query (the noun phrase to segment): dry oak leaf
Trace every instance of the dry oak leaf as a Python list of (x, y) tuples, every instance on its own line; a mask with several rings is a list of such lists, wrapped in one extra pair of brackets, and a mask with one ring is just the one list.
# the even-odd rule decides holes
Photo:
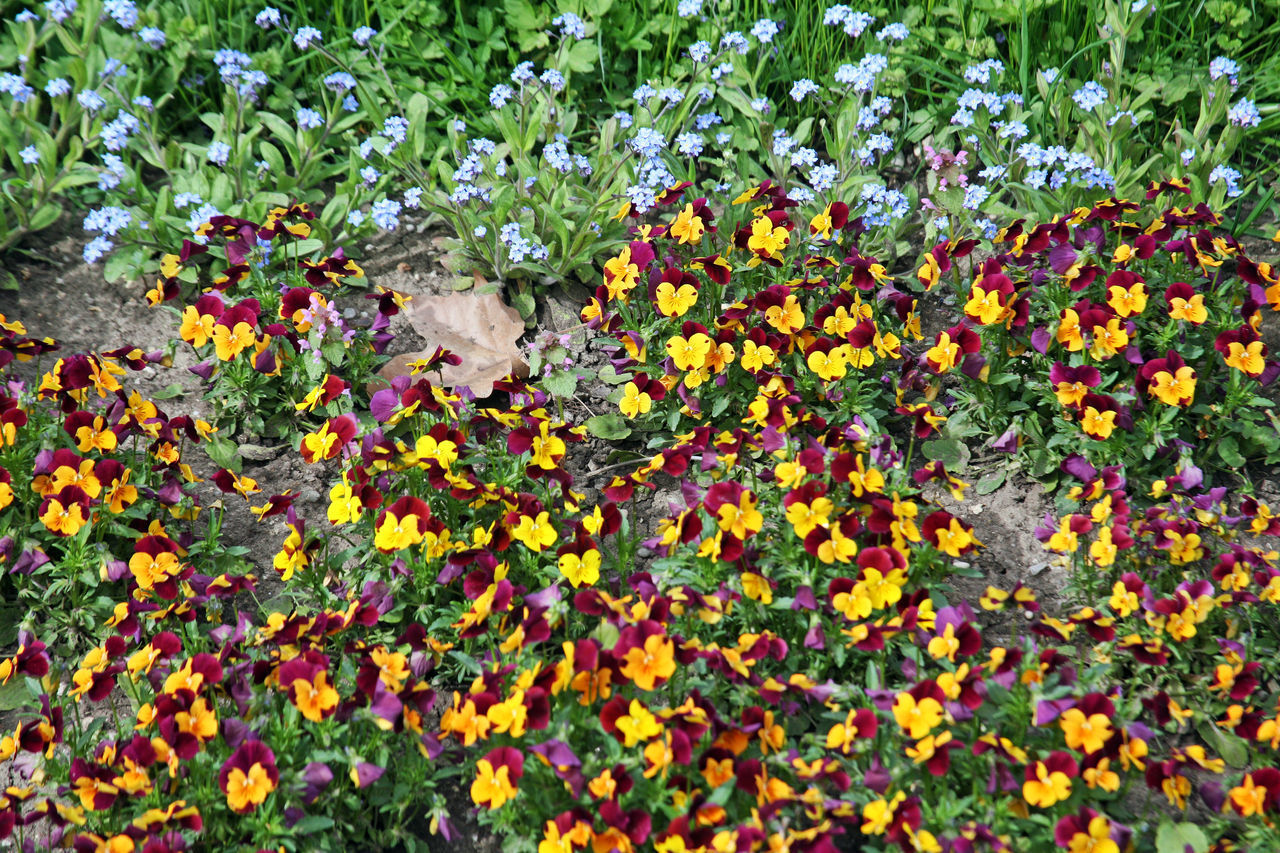
[(482, 399), (492, 393), (494, 383), (512, 372), (523, 378), (528, 375), (528, 367), (521, 357), (517, 342), (525, 330), (525, 324), (517, 311), (504, 303), (496, 293), (482, 294), (471, 291), (437, 295), (414, 294), (402, 313), (425, 342), (421, 352), (397, 355), (379, 371), (379, 376), (388, 382), (395, 377), (410, 374), (410, 363), (432, 356), (438, 347), (443, 347), (462, 358), (461, 366), (444, 365), (441, 384), (448, 387), (469, 386), (475, 396)]

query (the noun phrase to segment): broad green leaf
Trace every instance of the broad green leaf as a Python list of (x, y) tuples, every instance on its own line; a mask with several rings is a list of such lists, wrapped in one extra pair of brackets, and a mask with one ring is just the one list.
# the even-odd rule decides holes
[(13, 678), (8, 684), (0, 685), (0, 711), (10, 711), (17, 710), (32, 704), (32, 699), (27, 690), (25, 684), (21, 679)]
[(545, 207), (542, 212), (552, 227), (560, 244), (560, 261), (569, 261), (568, 254), (571, 241), (569, 231), (569, 226), (554, 204)]
[(331, 230), (337, 227), (345, 218), (350, 200), (348, 194), (340, 193), (332, 198), (324, 207), (319, 216), (320, 221)]
[(452, 650), (447, 654), (464, 667), (469, 672), (476, 676), (483, 674), (483, 669), (476, 659), (460, 651)]
[(631, 430), (619, 413), (611, 413), (590, 418), (585, 422), (589, 433), (597, 437), (606, 440), (619, 440), (625, 438), (631, 434)]
[(1197, 826), (1190, 823), (1173, 823), (1166, 817), (1161, 822), (1156, 835), (1156, 847), (1157, 853), (1205, 853), (1209, 847), (1209, 843), (1203, 831)]
[(813, 117), (808, 117), (801, 121), (797, 127), (794, 137), (795, 141), (800, 145), (807, 145), (812, 131), (813, 121)]
[(533, 5), (525, 0), (506, 0), (504, 6), (506, 13), (507, 22), (513, 29), (529, 31), (540, 29), (546, 25), (546, 14), (536, 11)]
[(1227, 465), (1233, 468), (1242, 468), (1246, 463), (1246, 459), (1240, 451), (1237, 441), (1233, 436), (1224, 436), (1218, 444), (1218, 454)]
[(584, 39), (575, 43), (567, 54), (565, 62), (569, 70), (579, 73), (585, 73), (591, 71), (595, 66), (599, 58), (599, 49), (596, 43), (588, 39)]
[(333, 819), (323, 815), (308, 815), (297, 822), (292, 828), (295, 835), (300, 837), (319, 832), (331, 829), (334, 825)]
[(103, 274), (105, 279), (112, 282), (127, 278), (133, 278), (139, 276), (143, 253), (141, 249), (130, 251), (120, 250), (106, 260)]
[(219, 134), (225, 126), (225, 120), (223, 115), (219, 113), (207, 112), (200, 115), (201, 121), (205, 123), (215, 135)]
[(38, 231), (48, 227), (54, 223), (60, 215), (62, 210), (60, 206), (51, 202), (43, 205), (32, 214), (29, 224), (31, 231)]
[(738, 89), (732, 89), (725, 87), (720, 87), (716, 94), (728, 103), (744, 116), (749, 117), (754, 117), (758, 114), (751, 106), (750, 101), (744, 92)]
[(283, 156), (278, 147), (266, 140), (259, 141), (259, 148), (263, 159), (268, 165), (268, 170), (272, 177), (278, 178), (284, 176), (286, 170)]
[(306, 256), (325, 248), (323, 241), (315, 238), (309, 238), (296, 241), (293, 251), (299, 256)]
[(1004, 469), (1000, 469), (979, 479), (975, 484), (975, 493), (979, 495), (985, 495), (990, 494), (998, 489), (1004, 483), (1007, 473)]
[(951, 473), (963, 469), (969, 461), (970, 453), (966, 445), (958, 439), (949, 438), (947, 439), (936, 439), (924, 442), (922, 448), (924, 455), (931, 460), (942, 462)]
[(174, 383), (169, 385), (157, 392), (152, 393), (150, 397), (155, 400), (164, 400), (176, 398), (184, 395), (186, 389), (180, 384)]
[(510, 301), (512, 306), (519, 312), (520, 316), (527, 321), (536, 315), (536, 303), (532, 294), (528, 292), (518, 292), (510, 294)]
[(257, 117), (263, 123), (276, 139), (288, 152), (296, 167), (299, 156), (297, 141), (297, 132), (293, 126), (275, 114), (266, 112), (258, 112)]
[(215, 177), (209, 198), (211, 203), (220, 209), (226, 209), (232, 205), (235, 197), (234, 188), (229, 175), (225, 172), (219, 171)]
[(1198, 726), (1197, 730), (1206, 741), (1231, 768), (1244, 768), (1248, 764), (1250, 756), (1250, 748), (1239, 736), (1227, 731), (1206, 720)]
[(238, 473), (241, 468), (241, 460), (238, 454), (236, 443), (222, 437), (211, 437), (205, 444), (205, 451), (211, 460), (221, 468), (225, 468)]
[(577, 390), (577, 376), (569, 371), (557, 370), (542, 379), (540, 383), (545, 390), (556, 397), (564, 398), (571, 397)]
[(363, 111), (358, 111), (346, 115), (341, 119), (335, 123), (331, 132), (331, 136), (336, 136), (340, 134), (362, 122), (367, 120), (367, 117)]
[(631, 378), (630, 374), (619, 374), (611, 364), (607, 364), (599, 371), (598, 378), (610, 385), (619, 385), (629, 381)]

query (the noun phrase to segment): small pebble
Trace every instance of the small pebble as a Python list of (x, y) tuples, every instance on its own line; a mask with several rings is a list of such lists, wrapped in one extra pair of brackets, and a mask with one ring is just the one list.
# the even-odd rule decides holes
[(963, 569), (967, 569), (971, 567), (970, 562), (957, 560), (952, 563), (956, 568)]
[(348, 320), (352, 319), (356, 316), (356, 312), (354, 308), (348, 308), (343, 311), (343, 318)]
[(1030, 565), (1027, 570), (1029, 575), (1033, 577), (1037, 576), (1048, 569), (1049, 563), (1041, 561)]
[(308, 503), (318, 501), (321, 495), (317, 489), (309, 488), (301, 491), (299, 495), (299, 501), (303, 503)]
[(637, 550), (637, 556), (647, 558), (653, 556), (653, 551), (647, 547), (641, 545)]

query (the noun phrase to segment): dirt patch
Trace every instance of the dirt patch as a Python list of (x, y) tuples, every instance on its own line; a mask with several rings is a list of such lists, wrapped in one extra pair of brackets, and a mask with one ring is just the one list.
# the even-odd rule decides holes
[(983, 578), (974, 599), (990, 584), (1008, 589), (1020, 582), (1046, 595), (1060, 595), (1067, 581), (1066, 570), (1049, 565), (1049, 555), (1034, 535), (1034, 531), (1053, 510), (1053, 503), (1038, 484), (1019, 473), (1014, 473), (998, 488), (986, 495), (976, 495), (971, 489), (963, 502), (957, 501), (946, 490), (934, 496), (937, 503), (943, 508), (973, 525), (976, 536), (983, 545), (971, 561), (972, 567), (982, 571)]
[[(982, 546), (964, 559), (953, 562), (958, 570), (944, 581), (957, 598), (975, 606), (990, 585), (1008, 592), (1020, 583), (1034, 591), (1037, 601), (1045, 612), (1057, 615), (1068, 608), (1067, 593), (1069, 577), (1066, 568), (1053, 562), (1052, 556), (1035, 537), (1034, 531), (1053, 510), (1053, 501), (1037, 483), (1015, 472), (990, 494), (976, 495), (971, 487), (965, 501), (956, 501), (947, 490), (933, 486), (925, 494), (939, 506), (972, 525)], [(985, 637), (989, 643), (1002, 644), (1025, 632), (1031, 612), (1008, 606), (996, 612), (977, 611)]]
[[(56, 227), (39, 236), (48, 238), (34, 255), (9, 254), (6, 258), (20, 288), (15, 291), (0, 291), (0, 312), (10, 319), (23, 322), (30, 337), (53, 337), (62, 344), (61, 353), (113, 350), (128, 344), (148, 352), (163, 351), (171, 368), (153, 365), (129, 374), (128, 382), (141, 393), (183, 413), (198, 414), (202, 410), (198, 398), (199, 380), (186, 369), (197, 363), (193, 350), (180, 341), (174, 343), (178, 320), (171, 309), (149, 307), (145, 300), (145, 284), (141, 281), (104, 282), (101, 267), (84, 264), (81, 254), (82, 239), (76, 236), (74, 223), (66, 216)], [(51, 365), (54, 354), (16, 371), (27, 378)]]

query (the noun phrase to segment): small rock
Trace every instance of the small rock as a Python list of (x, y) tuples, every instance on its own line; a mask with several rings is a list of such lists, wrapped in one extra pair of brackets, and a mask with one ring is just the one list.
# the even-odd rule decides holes
[(311, 503), (320, 500), (320, 494), (318, 490), (312, 488), (308, 488), (301, 491), (299, 495), (299, 501), (303, 503)]
[(246, 460), (256, 462), (270, 461), (280, 455), (285, 449), (284, 445), (277, 447), (267, 447), (260, 445), (248, 443), (241, 443), (238, 448), (240, 456)]
[(343, 318), (347, 320), (351, 320), (356, 316), (356, 312), (354, 308), (348, 308), (343, 311)]
[(952, 562), (954, 567), (961, 569), (967, 569), (971, 567), (971, 564), (966, 561), (956, 560)]
[(645, 558), (653, 557), (653, 551), (647, 547), (641, 545), (637, 550), (637, 556)]
[(1049, 566), (1048, 562), (1041, 561), (1030, 565), (1027, 569), (1028, 574), (1032, 577), (1037, 576), (1047, 570)]
[(984, 507), (980, 504), (975, 504), (968, 507), (969, 511), (974, 514), (982, 514)]
[(366, 252), (372, 252), (376, 249), (373, 243), (366, 243), (364, 248)]

